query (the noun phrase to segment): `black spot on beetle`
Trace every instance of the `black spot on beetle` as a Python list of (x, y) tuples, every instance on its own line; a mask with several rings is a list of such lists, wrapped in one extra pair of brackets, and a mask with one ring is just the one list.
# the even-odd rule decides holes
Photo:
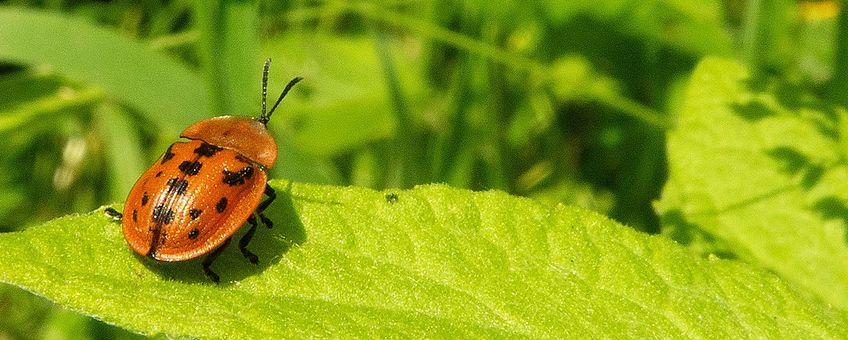
[(137, 210), (135, 209), (133, 209), (132, 214), (132, 218), (133, 222), (137, 222)]
[(161, 176), (163, 172), (161, 171), (159, 171), (155, 176), (155, 177), (159, 177)]
[(226, 208), (228, 203), (226, 197), (222, 197), (217, 203), (215, 207), (217, 212), (222, 213)]
[(144, 206), (146, 205), (149, 200), (149, 197), (147, 192), (144, 192), (142, 197), (141, 200), (141, 205)]
[(200, 170), (203, 164), (198, 161), (183, 161), (179, 166), (179, 170), (185, 174), (191, 176), (196, 175)]
[(227, 170), (223, 170), (224, 177), (223, 182), (231, 186), (244, 184), (246, 179), (251, 179), (253, 172), (253, 167), (249, 166), (242, 169), (237, 172), (231, 172)]
[(199, 230), (196, 228), (190, 231), (188, 235), (188, 238), (192, 240), (197, 238), (199, 234)]
[(166, 149), (165, 153), (162, 158), (162, 160), (160, 164), (164, 164), (165, 163), (174, 157), (175, 155), (172, 151), (173, 144)]
[(176, 192), (176, 194), (181, 195), (185, 194), (188, 186), (188, 182), (186, 179), (170, 178), (167, 183), (169, 187), (168, 192)]
[(172, 209), (166, 209), (164, 205), (159, 205), (153, 208), (152, 217), (153, 222), (160, 224), (170, 224), (173, 220), (174, 213)]
[(223, 148), (210, 144), (203, 142), (199, 147), (194, 150), (194, 154), (195, 153), (201, 156), (208, 157), (212, 157), (214, 154), (223, 149)]
[(195, 220), (201, 215), (202, 211), (202, 210), (194, 208), (189, 210), (189, 215), (192, 220)]

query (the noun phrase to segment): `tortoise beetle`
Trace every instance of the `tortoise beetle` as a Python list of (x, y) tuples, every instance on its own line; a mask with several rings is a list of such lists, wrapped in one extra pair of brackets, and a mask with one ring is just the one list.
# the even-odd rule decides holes
[(122, 214), (111, 208), (106, 208), (106, 213), (122, 221), (123, 233), (130, 248), (140, 255), (164, 262), (186, 261), (208, 254), (202, 263), (204, 273), (212, 282), (219, 283), (219, 277), (210, 267), (229, 242), (233, 234), (246, 222), (251, 226), (239, 241), (239, 249), (250, 262), (258, 264), (258, 257), (246, 249), (257, 228), (257, 218), (270, 229), (274, 224), (262, 213), (277, 197), (274, 191), (267, 183), (267, 172), (273, 165), (277, 156), (277, 146), (266, 126), (271, 116), (282, 100), (301, 77), (296, 77), (288, 83), (271, 109), (266, 113), (267, 83), (271, 59), (267, 59), (263, 68), (261, 112), (259, 117), (222, 116), (199, 121), (185, 129), (179, 136), (189, 140), (172, 143), (165, 152), (138, 180), (130, 191)]

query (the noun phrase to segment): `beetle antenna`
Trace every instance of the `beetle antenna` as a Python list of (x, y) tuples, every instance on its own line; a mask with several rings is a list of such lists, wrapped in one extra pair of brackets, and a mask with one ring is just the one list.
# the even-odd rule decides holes
[(262, 82), (261, 105), (261, 112), (260, 119), (265, 125), (269, 119), (266, 116), (266, 106), (267, 88), (267, 84), (271, 59), (269, 58), (265, 60), (262, 77)]
[(277, 98), (277, 102), (271, 107), (271, 111), (268, 111), (268, 114), (261, 117), (260, 119), (263, 124), (268, 124), (268, 122), (271, 118), (271, 114), (277, 109), (277, 105), (280, 105), (280, 103), (286, 96), (289, 92), (293, 86), (303, 79), (303, 77), (294, 77), (294, 79), (290, 80), (285, 89), (283, 89), (283, 93), (280, 93), (280, 98)]
[(302, 77), (296, 77), (288, 83), (273, 106), (270, 111), (266, 112), (267, 85), (271, 60), (269, 57), (265, 62), (263, 71), (262, 82), (262, 89), (261, 114), (258, 120), (266, 126), (271, 116), (277, 107), (294, 85), (303, 79)]
[(265, 125), (269, 121), (270, 117), (282, 100), (284, 98), (294, 85), (301, 81), (303, 78), (298, 76), (290, 80), (271, 109), (267, 114), (260, 117), (260, 121)]

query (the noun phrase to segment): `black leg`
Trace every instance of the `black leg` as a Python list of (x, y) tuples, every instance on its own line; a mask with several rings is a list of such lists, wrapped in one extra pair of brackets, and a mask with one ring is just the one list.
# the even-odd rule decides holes
[(256, 230), (257, 224), (255, 217), (252, 214), (247, 221), (251, 226), (247, 232), (243, 235), (239, 241), (239, 249), (245, 257), (253, 264), (257, 264), (259, 260), (258, 256), (248, 250), (247, 247), (254, 235)]
[(264, 201), (260, 203), (256, 210), (256, 213), (262, 213), (276, 198), (276, 194), (274, 190), (266, 183), (264, 194), (268, 196), (268, 198)]
[(228, 238), (223, 244), (208, 255), (207, 255), (202, 264), (203, 270), (205, 274), (209, 279), (215, 283), (219, 283), (219, 276), (214, 272), (210, 268), (212, 264), (215, 260), (223, 251), (226, 248), (230, 241)]
[[(247, 260), (254, 264), (258, 264), (259, 260), (258, 256), (251, 252), (247, 247), (255, 234), (257, 226), (256, 215), (251, 215), (246, 221), (251, 225), (247, 232), (243, 235), (239, 241), (239, 249)], [(265, 201), (261, 202), (255, 211), (255, 213), (268, 228), (272, 228), (273, 224), (262, 212), (271, 204), (276, 197), (274, 190), (270, 186), (266, 184), (265, 193), (268, 197)]]
[(121, 221), (123, 216), (122, 213), (121, 213), (114, 209), (110, 207), (108, 207), (104, 209), (104, 213), (108, 216), (117, 221)]
[(276, 194), (274, 190), (267, 183), (264, 194), (269, 197), (264, 201), (257, 207), (256, 212), (263, 224), (269, 229), (273, 227), (273, 222), (262, 213), (266, 210), (269, 205), (276, 199)]
[(269, 229), (271, 229), (273, 226), (273, 222), (262, 213), (259, 213), (258, 215), (263, 224)]

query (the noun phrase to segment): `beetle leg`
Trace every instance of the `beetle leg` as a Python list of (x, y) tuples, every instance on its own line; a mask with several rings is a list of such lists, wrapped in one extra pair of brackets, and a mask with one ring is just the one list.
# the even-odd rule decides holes
[(211, 265), (219, 255), (220, 255), (230, 242), (230, 237), (220, 246), (211, 253), (205, 257), (202, 264), (203, 270), (205, 274), (209, 279), (215, 283), (219, 283), (219, 277), (216, 273), (211, 270)]
[(276, 198), (276, 194), (274, 189), (272, 188), (266, 183), (264, 194), (268, 196), (268, 198), (264, 201), (260, 203), (256, 210), (257, 213), (262, 213)]
[(266, 200), (261, 203), (256, 210), (256, 214), (257, 214), (264, 225), (269, 229), (273, 227), (273, 222), (263, 214), (264, 210), (276, 199), (276, 194), (274, 190), (267, 183), (264, 194), (268, 196)]
[(273, 226), (273, 222), (267, 217), (262, 213), (259, 213), (258, 215), (263, 224), (269, 229), (271, 229)]
[(121, 221), (123, 216), (122, 213), (121, 213), (114, 209), (110, 207), (108, 207), (104, 209), (104, 213), (111, 218), (116, 221)]
[(243, 235), (239, 241), (239, 249), (245, 257), (253, 264), (257, 264), (259, 260), (258, 256), (248, 250), (247, 247), (254, 235), (256, 230), (257, 224), (256, 220), (254, 215), (252, 215), (246, 220), (251, 226), (247, 232)]

